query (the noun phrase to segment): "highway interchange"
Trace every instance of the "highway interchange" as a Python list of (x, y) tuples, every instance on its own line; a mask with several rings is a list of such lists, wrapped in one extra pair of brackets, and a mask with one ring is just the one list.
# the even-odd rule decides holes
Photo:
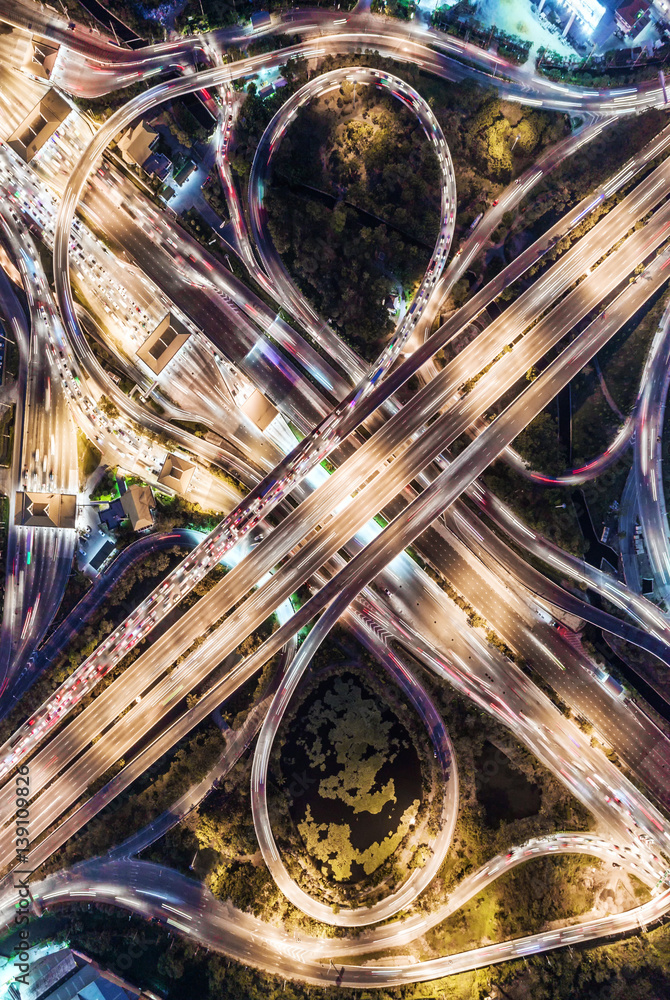
[[(30, 759), (31, 831), (35, 868), (277, 653), (284, 650), (277, 682), (244, 731), (230, 740), (215, 773), (186, 796), (176, 813), (185, 816), (258, 737), (252, 768), (252, 811), (260, 849), (275, 882), (294, 905), (317, 920), (345, 927), (373, 925), (407, 910), (432, 879), (450, 847), (458, 806), (458, 781), (447, 729), (401, 649), (511, 729), (598, 819), (598, 838), (566, 834), (516, 847), (464, 881), (441, 910), (422, 920), (412, 916), (316, 947), (213, 901), (194, 882), (131, 858), (163, 828), (142, 832), (133, 847), (32, 884), (36, 904), (101, 897), (167, 924), (241, 961), (310, 983), (376, 987), (415, 982), (643, 927), (670, 911), (670, 891), (657, 892), (649, 903), (611, 917), (438, 959), (390, 967), (347, 965), (347, 957), (413, 941), (514, 865), (543, 852), (587, 853), (623, 864), (650, 887), (657, 886), (670, 856), (666, 813), (670, 806), (670, 741), (631, 700), (615, 700), (598, 679), (587, 653), (551, 622), (551, 613), (575, 614), (670, 662), (670, 619), (631, 585), (563, 552), (526, 526), (477, 481), (484, 471), (668, 279), (670, 262), (668, 183), (670, 129), (666, 129), (432, 332), (440, 305), (508, 211), (559, 164), (619, 117), (664, 103), (655, 84), (600, 92), (554, 85), (456, 39), (356, 12), (335, 22), (327, 11), (292, 12), (271, 27), (292, 36), (290, 46), (220, 65), (223, 48), (250, 40), (237, 29), (128, 52), (31, 4), (0, 5), (0, 16), (63, 43), (55, 80), (66, 94), (96, 96), (167, 70), (183, 73), (138, 94), (91, 134), (75, 130), (57, 183), (2, 149), (5, 201), (0, 220), (2, 245), (17, 269), (30, 307), (27, 317), (9, 287), (0, 282), (2, 315), (16, 333), (21, 358), (10, 508), (21, 488), (78, 492), (75, 426), (141, 476), (160, 466), (165, 435), (198, 460), (202, 499), (226, 516), (0, 749), (0, 867), (8, 874), (0, 901), (8, 922), (14, 905), (13, 767)], [(339, 620), (346, 621), (414, 704), (433, 742), (442, 772), (443, 806), (431, 860), (375, 905), (339, 909), (311, 897), (290, 878), (275, 845), (265, 795), (271, 749), (288, 704), (319, 645)], [(442, 191), (439, 233), (423, 283), (378, 360), (368, 368), (311, 308), (288, 275), (269, 237), (263, 203), (273, 155), (298, 108), (345, 81), (386, 87), (416, 115), (440, 160)], [(249, 230), (226, 158), (234, 112), (231, 84), (302, 54), (313, 63), (324, 54), (358, 52), (363, 45), (449, 79), (491, 81), (508, 100), (583, 114), (585, 123), (507, 189), (455, 255), (452, 243), (457, 198), (451, 154), (431, 109), (399, 76), (350, 66), (314, 78), (284, 103), (259, 142), (249, 185)], [(122, 128), (166, 100), (206, 88), (220, 88), (217, 163), (244, 263), (291, 321), (284, 320), (130, 184), (102, 154)], [(120, 390), (90, 350), (72, 283), (85, 288), (103, 262), (132, 297), (145, 274), (165, 308), (177, 310), (194, 332), (188, 360), (179, 360), (165, 420)], [(74, 530), (14, 528), (11, 513), (2, 642), (5, 697), (24, 689), (40, 642), (62, 598), (75, 541)], [(670, 323), (667, 310), (650, 352), (632, 422), (639, 515), (660, 594), (670, 589), (670, 553), (660, 465)], [(636, 786), (507, 658), (489, 645), (406, 551), (410, 542), (573, 709), (591, 722), (637, 778)], [(438, 373), (430, 360), (565, 234), (623, 187), (623, 198)], [(300, 443), (276, 431), (264, 438), (235, 412), (222, 359), (267, 394), (304, 435)], [(232, 559), (226, 577), (147, 646), (131, 666), (79, 711), (78, 703), (223, 559)], [(249, 657), (220, 677), (214, 670), (306, 581), (313, 594)], [(516, 544), (621, 609), (624, 621), (584, 603), (522, 560)], [(170, 423), (168, 417), (192, 417), (214, 428), (222, 444), (207, 443)], [(541, 372), (492, 421), (483, 420), (526, 372), (549, 357)], [(205, 470), (212, 461), (236, 475), (250, 490), (244, 498)], [(430, 367), (432, 376), (402, 407), (395, 394), (415, 373)], [(54, 296), (50, 291), (31, 233), (53, 249)], [(87, 788), (121, 758), (128, 762), (111, 782), (82, 804)], [(120, 269), (95, 237), (100, 231), (124, 252)], [(104, 394), (115, 403), (120, 417), (103, 421), (97, 405)], [(40, 206), (48, 196), (58, 213), (47, 234)], [(108, 189), (121, 190), (130, 218), (117, 212)], [(173, 711), (187, 691), (201, 691), (196, 704)], [(471, 438), (455, 457), (448, 448), (468, 430)], [(476, 516), (473, 504), (486, 512), (502, 537)], [(585, 477), (604, 469), (612, 458), (604, 453)], [(296, 633), (317, 619), (297, 652)], [(269, 337), (289, 354), (278, 364)], [(328, 454), (337, 466), (330, 476), (320, 466)], [(194, 53), (213, 65), (195, 72)], [(372, 526), (381, 512), (387, 527)]]

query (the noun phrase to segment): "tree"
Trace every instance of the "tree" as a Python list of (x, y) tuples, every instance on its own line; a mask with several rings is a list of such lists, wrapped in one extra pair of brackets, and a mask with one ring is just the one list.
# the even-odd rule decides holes
[(158, 960), (157, 965), (157, 971), (162, 975), (169, 979), (180, 979), (184, 974), (184, 962), (182, 957), (171, 949), (162, 954)]
[(460, 308), (465, 302), (467, 298), (469, 290), (469, 283), (467, 278), (460, 278), (453, 287), (451, 291), (451, 297), (456, 307)]
[[(539, 414), (516, 439), (515, 446), (528, 462), (531, 468), (537, 471), (543, 471), (553, 474), (564, 471), (565, 465), (565, 458), (561, 451), (558, 436), (558, 427), (556, 419), (546, 411)], [(532, 368), (527, 375), (528, 380), (532, 381), (533, 372)]]

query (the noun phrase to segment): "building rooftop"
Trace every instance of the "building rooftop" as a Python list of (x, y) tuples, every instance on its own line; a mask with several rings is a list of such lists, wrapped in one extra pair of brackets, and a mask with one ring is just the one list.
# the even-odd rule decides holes
[(26, 990), (21, 990), (21, 1000), (41, 1000), (49, 995), (50, 991), (66, 977), (76, 971), (78, 967), (71, 951), (65, 948), (51, 953), (39, 959), (31, 971), (30, 980)]
[(58, 54), (60, 46), (48, 43), (40, 39), (33, 38), (32, 43), (28, 46), (26, 68), (34, 75), (45, 79), (49, 79), (52, 73)]
[(159, 178), (161, 180), (165, 181), (169, 175), (172, 169), (172, 162), (168, 157), (160, 153), (152, 152), (150, 156), (145, 161), (142, 168), (148, 173)]
[(153, 526), (153, 517), (151, 511), (155, 505), (151, 488), (147, 486), (133, 485), (121, 495), (120, 502), (124, 512), (129, 519), (134, 530), (140, 531)]
[(142, 120), (135, 128), (129, 128), (121, 137), (118, 142), (118, 148), (124, 161), (130, 165), (134, 164), (142, 167), (152, 154), (152, 147), (158, 139), (158, 132)]
[(136, 352), (138, 357), (145, 362), (154, 374), (159, 374), (177, 353), (190, 336), (190, 332), (173, 314), (168, 313), (152, 333)]
[(83, 956), (67, 948), (63, 948), (44, 957), (32, 964), (29, 973), (30, 983), (27, 989), (20, 988), (20, 1000), (128, 1000), (139, 997), (140, 991), (125, 983), (117, 977), (103, 971)]
[(108, 538), (100, 547), (93, 557), (89, 560), (89, 564), (97, 573), (104, 563), (105, 563), (116, 547), (115, 543)]
[(46, 527), (75, 528), (76, 520), (76, 495), (52, 493), (26, 492), (16, 493), (15, 524), (30, 527)]
[(185, 182), (196, 169), (196, 165), (190, 159), (181, 165), (173, 175), (173, 180), (178, 186), (182, 186)]
[(71, 107), (55, 90), (50, 89), (32, 109), (9, 137), (6, 143), (28, 163), (58, 128), (70, 113)]
[(158, 482), (180, 493), (186, 493), (195, 469), (195, 465), (174, 454), (169, 453), (166, 458), (164, 465), (158, 477)]
[(636, 21), (649, 11), (649, 5), (648, 0), (624, 0), (626, 1), (616, 8), (615, 15), (618, 24), (627, 26), (629, 29), (633, 27)]
[(259, 390), (255, 389), (242, 405), (240, 410), (258, 426), (261, 431), (265, 430), (279, 412)]

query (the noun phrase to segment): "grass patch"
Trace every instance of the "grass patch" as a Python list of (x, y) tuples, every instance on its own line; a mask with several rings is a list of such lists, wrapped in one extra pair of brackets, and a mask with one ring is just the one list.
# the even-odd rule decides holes
[(594, 859), (568, 855), (538, 858), (522, 865), (503, 875), (427, 935), (427, 941), (436, 953), (455, 953), (480, 946), (483, 941), (505, 940), (522, 934), (537, 933), (553, 921), (572, 918), (589, 911), (595, 903), (595, 894), (588, 871), (600, 863)]
[(88, 478), (98, 467), (101, 461), (102, 455), (99, 449), (86, 437), (82, 431), (77, 430), (77, 447), (80, 477), (80, 480), (85, 483)]
[(112, 501), (120, 496), (120, 492), (117, 477), (117, 471), (115, 468), (109, 469), (108, 467), (103, 476), (90, 495), (90, 499), (98, 501)]

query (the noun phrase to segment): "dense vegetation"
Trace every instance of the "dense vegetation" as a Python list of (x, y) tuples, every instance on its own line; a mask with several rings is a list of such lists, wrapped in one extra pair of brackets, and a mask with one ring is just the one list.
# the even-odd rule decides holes
[[(667, 125), (667, 119), (662, 111), (651, 109), (642, 115), (607, 124), (600, 134), (554, 169), (549, 175), (534, 188), (522, 204), (523, 225), (536, 238), (557, 221), (575, 204), (608, 177), (615, 173), (617, 168), (633, 156), (655, 137)], [(573, 234), (573, 239), (582, 234), (577, 229)], [(562, 250), (559, 244), (556, 249), (557, 254)]]
[[(55, 871), (71, 866), (81, 860), (103, 854), (157, 817), (212, 768), (225, 749), (225, 742), (219, 729), (208, 721), (193, 735), (188, 736), (174, 754), (170, 751), (170, 762), (163, 758), (150, 767), (133, 786), (110, 803), (101, 814), (86, 825), (82, 832), (69, 839), (65, 846), (48, 860), (42, 871)], [(111, 780), (112, 774), (108, 773), (96, 782), (95, 790)], [(121, 767), (114, 767), (114, 773)]]
[[(372, 359), (393, 327), (389, 310), (391, 293), (411, 294), (428, 262), (440, 218), (438, 161), (420, 126), (408, 111), (369, 88), (358, 87), (354, 103), (353, 86), (344, 83), (337, 98), (327, 97), (317, 105), (302, 110), (281, 147), (274, 170), (275, 183), (267, 198), (270, 231), (276, 246), (304, 293), (313, 301), (320, 315), (326, 317), (365, 358)], [(334, 203), (320, 203), (306, 187), (328, 192)]]
[(525, 479), (502, 461), (498, 460), (486, 472), (483, 477), (487, 487), (522, 516), (525, 524), (538, 531), (561, 548), (576, 555), (583, 555), (584, 541), (571, 502), (564, 489), (557, 487), (548, 488), (538, 483)]
[(340, 882), (353, 880), (373, 873), (394, 853), (410, 831), (420, 808), (421, 775), (417, 757), (409, 741), (409, 735), (393, 714), (360, 679), (360, 669), (355, 675), (338, 671), (336, 675), (324, 681), (310, 697), (302, 702), (299, 710), (300, 728), (288, 726), (289, 734), (281, 756), (281, 783), (288, 797), (291, 814), (307, 853), (328, 877)]
[[(589, 816), (570, 794), (506, 729), (455, 693), (422, 676), (446, 722), (454, 747), (458, 772), (460, 807), (454, 844), (436, 880), (422, 895), (420, 904), (431, 910), (463, 877), (494, 854), (529, 837), (559, 829), (587, 829)], [(275, 886), (259, 854), (250, 813), (250, 764), (240, 762), (196, 813), (152, 848), (151, 860), (172, 865), (187, 874), (197, 850), (196, 873), (219, 899), (231, 899), (235, 905), (290, 928), (322, 929), (293, 908)], [(331, 898), (347, 905), (384, 891), (405, 879), (408, 868), (426, 863), (440, 799), (430, 775), (434, 763), (431, 747), (420, 724), (407, 710), (401, 717), (410, 728), (413, 744), (422, 759), (421, 803), (414, 836), (406, 838), (376, 871), (353, 885), (336, 885), (328, 872), (319, 872), (319, 865), (310, 867), (299, 830), (286, 805), (290, 796), (300, 801), (301, 791), (311, 779), (305, 768), (290, 765), (291, 745), (275, 747), (268, 785), (272, 826), (285, 863), (306, 890), (314, 892), (317, 882), (322, 887), (321, 898)], [(317, 658), (312, 688), (318, 693), (329, 659), (340, 670), (352, 667), (351, 654), (355, 654), (366, 686), (383, 684), (387, 675), (339, 628), (329, 652)], [(338, 716), (336, 737), (349, 775), (363, 788), (368, 777), (364, 760), (359, 768), (351, 757), (359, 711), (368, 712), (364, 701), (358, 704), (351, 729)], [(490, 820), (488, 798), (503, 782), (510, 804)], [(495, 747), (496, 767), (492, 772), (481, 754)], [(312, 748), (317, 756), (329, 748), (317, 739)], [(510, 917), (523, 922), (524, 909), (510, 910)], [(340, 792), (330, 781), (325, 791)], [(262, 680), (256, 683), (255, 699), (262, 688)], [(386, 679), (387, 695), (394, 692)], [(345, 862), (351, 852), (342, 852)], [(285, 739), (282, 728), (278, 743)]]
[[(423, 274), (436, 233), (440, 207), (439, 166), (435, 156), (414, 116), (387, 94), (347, 84), (302, 110), (287, 132), (275, 160), (273, 186), (267, 197), (270, 233), (292, 276), (320, 313), (366, 358), (373, 357), (394, 324), (388, 308), (393, 294), (410, 297)], [(456, 223), (456, 241), (496, 192), (546, 146), (558, 140), (568, 129), (567, 117), (504, 102), (470, 81), (456, 85), (420, 75), (413, 67), (399, 66), (368, 52), (363, 61), (397, 72), (427, 98), (443, 128), (454, 162), (458, 199)], [(268, 109), (254, 92), (245, 101), (235, 163), (239, 174), (245, 177), (259, 134), (281, 98), (274, 94)], [(326, 58), (321, 68), (326, 71), (347, 61), (343, 59)]]

